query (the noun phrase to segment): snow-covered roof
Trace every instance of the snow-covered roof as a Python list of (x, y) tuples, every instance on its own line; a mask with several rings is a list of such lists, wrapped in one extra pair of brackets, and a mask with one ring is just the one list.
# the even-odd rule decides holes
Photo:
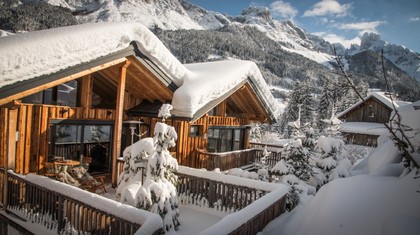
[(345, 122), (340, 124), (339, 131), (341, 132), (352, 133), (363, 134), (374, 135), (378, 135), (378, 136), (388, 132), (388, 130), (385, 126), (385, 125), (381, 123), (361, 122)]
[(140, 52), (158, 66), (179, 88), (174, 94), (173, 99), (174, 115), (192, 118), (196, 112), (212, 101), (235, 89), (242, 83), (248, 82), (252, 85), (260, 100), (273, 118), (277, 117), (279, 112), (274, 98), (268, 88), (257, 66), (252, 62), (239, 60), (183, 65), (176, 59), (157, 37), (144, 26), (138, 23), (119, 22), (115, 23), (103, 23), (87, 24), (58, 28), (14, 35), (0, 38), (0, 88), (15, 83), (55, 73), (126, 49), (133, 41), (137, 42)]
[(192, 118), (197, 111), (211, 101), (217, 99), (230, 91), (231, 92), (235, 89), (239, 89), (244, 82), (248, 82), (257, 88), (253, 90), (258, 93), (263, 102), (272, 113), (277, 113), (277, 105), (256, 64), (250, 61), (236, 60), (231, 60), (227, 61), (223, 61), (189, 64), (184, 65), (191, 72), (185, 77), (183, 86), (176, 90), (174, 96), (172, 103), (174, 107), (173, 115), (186, 116)]
[[(385, 92), (369, 92), (365, 98), (364, 97), (365, 102), (367, 100), (373, 97), (375, 98), (388, 107), (388, 108), (393, 109), (393, 105), (391, 100), (388, 95), (387, 96)], [(361, 100), (359, 101), (337, 115), (338, 118), (340, 118), (352, 110), (357, 107), (364, 102), (364, 101)], [(393, 99), (395, 107), (398, 108), (400, 104), (405, 103), (407, 102), (396, 101), (394, 100)]]

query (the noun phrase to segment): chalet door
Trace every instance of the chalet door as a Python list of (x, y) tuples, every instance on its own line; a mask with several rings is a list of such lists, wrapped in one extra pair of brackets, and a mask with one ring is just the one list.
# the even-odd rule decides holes
[(109, 122), (97, 121), (69, 120), (51, 120), (49, 147), (49, 161), (55, 160), (53, 158), (62, 158), (80, 161), (83, 156), (91, 157), (92, 159), (89, 168), (89, 173), (103, 173), (110, 172), (111, 166), (112, 145), (113, 129), (113, 124)]

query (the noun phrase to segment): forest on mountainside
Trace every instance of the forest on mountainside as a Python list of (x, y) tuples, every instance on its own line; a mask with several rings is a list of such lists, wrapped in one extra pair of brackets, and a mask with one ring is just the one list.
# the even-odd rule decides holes
[[(336, 64), (332, 63), (325, 66), (298, 54), (289, 52), (282, 49), (282, 42), (276, 42), (269, 38), (266, 34), (251, 26), (240, 27), (232, 24), (215, 30), (162, 30), (157, 27), (151, 29), (179, 60), (183, 63), (192, 63), (234, 58), (254, 61), (258, 66), (268, 84), (292, 90), (296, 81), (307, 81), (313, 94), (321, 94), (322, 88), (328, 81), (343, 79), (335, 73)], [(68, 9), (41, 2), (34, 2), (19, 4), (19, 0), (5, 0), (0, 3), (0, 29), (15, 32), (25, 32), (78, 24), (75, 14)], [(385, 90), (381, 57), (377, 52), (366, 50), (354, 55), (343, 55), (343, 63), (355, 83), (366, 82), (370, 87)], [(420, 86), (418, 82), (385, 58), (386, 75), (390, 82), (391, 91), (396, 93), (401, 100), (414, 101), (420, 99)], [(277, 90), (272, 93), (278, 98), (285, 98), (288, 94)]]
[(77, 20), (70, 10), (62, 7), (50, 5), (50, 4), (42, 2), (37, 2), (22, 4), (18, 4), (19, 1), (15, 0), (4, 0), (0, 5), (0, 29), (15, 32), (21, 32), (34, 31), (65, 26), (73, 25), (77, 24)]
[[(330, 63), (327, 67), (300, 55), (283, 50), (280, 44), (268, 38), (265, 34), (253, 27), (226, 26), (220, 29), (214, 30), (161, 30), (156, 27), (152, 30), (160, 39), (182, 63), (191, 63), (234, 58), (254, 61), (259, 67), (268, 84), (280, 86), (287, 89), (292, 89), (296, 81), (308, 81), (314, 94), (320, 94), (322, 87), (326, 82), (337, 79), (342, 80), (341, 76), (337, 74), (337, 63)], [(372, 88), (384, 90), (386, 88), (380, 54), (372, 51), (365, 51), (352, 56), (340, 56), (344, 67), (348, 67), (347, 71), (355, 83), (365, 82)], [(420, 86), (418, 82), (384, 57), (386, 75), (390, 83), (391, 91), (396, 93), (401, 100), (414, 101), (420, 99)]]

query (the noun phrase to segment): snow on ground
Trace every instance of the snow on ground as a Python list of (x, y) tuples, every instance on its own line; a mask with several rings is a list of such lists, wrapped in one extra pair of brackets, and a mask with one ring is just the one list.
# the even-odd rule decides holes
[[(338, 234), (346, 235), (361, 234), (417, 234), (420, 230), (420, 206), (419, 179), (414, 179), (414, 174), (402, 178), (386, 176), (380, 176), (362, 175), (335, 180), (322, 187), (313, 200), (306, 205), (290, 213), (284, 215), (273, 221), (260, 234), (317, 234), (321, 235)], [(391, 233), (391, 231), (399, 231), (396, 233)]]
[(192, 205), (182, 205), (182, 203), (179, 207), (180, 215), (179, 220), (181, 225), (178, 230), (179, 231), (167, 233), (169, 235), (181, 234), (184, 235), (196, 235), (215, 224), (221, 220), (222, 220), (225, 214), (216, 211), (211, 209), (200, 207)]
[(381, 135), (387, 133), (388, 133), (388, 129), (386, 128), (384, 124), (380, 123), (357, 122), (356, 122), (345, 122), (340, 124), (339, 131), (342, 132), (355, 133), (364, 134), (377, 135)]
[[(187, 205), (179, 204), (179, 209), (180, 213), (179, 220), (181, 224), (178, 231), (167, 233), (165, 234), (172, 235), (178, 234), (187, 235), (196, 235), (220, 221), (227, 214), (222, 212), (207, 208), (197, 206), (193, 205)], [(107, 188), (107, 193), (101, 196), (114, 200), (116, 200), (116, 189), (112, 188)]]
[[(403, 165), (400, 154), (393, 141), (389, 139), (386, 135), (382, 135), (378, 141), (379, 147), (370, 150), (369, 155), (361, 161), (357, 161), (357, 165), (353, 168), (352, 177), (336, 179), (325, 185), (320, 189), (312, 200), (301, 204), (292, 211), (282, 215), (265, 227), (261, 234), (267, 235), (274, 234), (296, 234), (333, 235), (338, 234), (343, 235), (366, 234), (370, 235), (381, 234), (399, 234), (409, 235), (420, 234), (420, 174), (416, 167), (407, 175), (407, 169)], [(420, 101), (399, 107), (398, 111), (401, 117), (401, 122), (406, 134), (412, 143), (414, 150), (413, 155), (419, 155), (420, 149), (420, 128), (419, 109)]]

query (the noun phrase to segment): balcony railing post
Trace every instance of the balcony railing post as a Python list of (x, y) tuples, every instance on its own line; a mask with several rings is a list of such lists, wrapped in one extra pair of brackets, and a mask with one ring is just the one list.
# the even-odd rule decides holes
[(58, 221), (57, 231), (60, 232), (64, 227), (64, 216), (63, 214), (65, 209), (64, 208), (64, 201), (62, 196), (60, 194), (58, 197), (57, 213), (58, 213), (57, 217)]
[(208, 197), (209, 207), (212, 208), (213, 208), (216, 201), (216, 191), (215, 182), (211, 181), (209, 183), (208, 193)]
[(2, 172), (2, 196), (1, 194), (2, 200), (2, 204), (4, 209), (6, 209), (8, 204), (7, 198), (8, 190), (8, 180), (7, 171), (4, 170), (4, 172)]

